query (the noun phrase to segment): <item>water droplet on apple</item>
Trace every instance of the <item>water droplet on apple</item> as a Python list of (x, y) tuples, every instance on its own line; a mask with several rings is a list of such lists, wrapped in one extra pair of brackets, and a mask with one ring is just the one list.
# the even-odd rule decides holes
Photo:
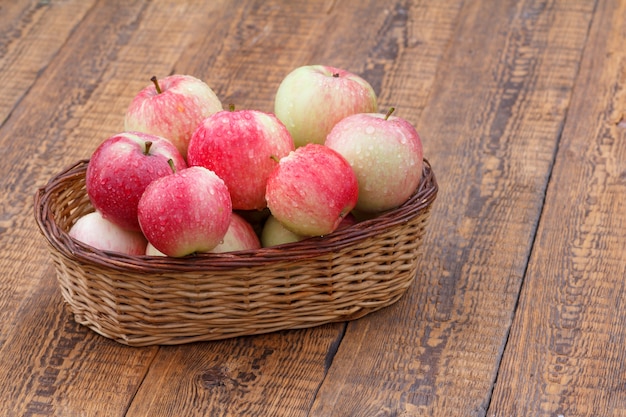
[(366, 134), (370, 135), (374, 134), (375, 130), (376, 129), (372, 126), (367, 126), (365, 131), (366, 133)]

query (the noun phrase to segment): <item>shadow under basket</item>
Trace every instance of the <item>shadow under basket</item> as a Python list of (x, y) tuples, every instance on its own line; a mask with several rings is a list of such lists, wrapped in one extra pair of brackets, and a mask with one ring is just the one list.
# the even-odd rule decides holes
[(287, 329), (306, 328), (332, 322), (353, 320), (395, 303), (415, 280), (423, 236), (438, 189), (430, 164), (425, 159), (422, 181), (413, 196), (402, 206), (323, 237), (314, 237), (295, 243), (251, 251), (191, 255), (183, 258), (132, 256), (97, 250), (72, 239), (67, 233), (78, 218), (94, 210), (85, 191), (85, 177), (88, 160), (83, 160), (54, 177), (36, 193), (34, 201), (35, 217), (41, 231), (47, 240), (61, 290), (77, 322), (104, 336), (129, 346), (170, 345), (265, 333)]

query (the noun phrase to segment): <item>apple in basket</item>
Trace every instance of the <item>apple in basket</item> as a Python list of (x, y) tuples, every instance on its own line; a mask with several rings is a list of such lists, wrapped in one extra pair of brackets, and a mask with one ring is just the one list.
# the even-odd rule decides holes
[(193, 166), (176, 172), (153, 181), (146, 188), (138, 204), (138, 218), (142, 231), (150, 243), (159, 251), (169, 256), (180, 257), (196, 252), (208, 252), (222, 242), (231, 222), (232, 208), (229, 191), (223, 180), (213, 172), (203, 167)]
[(223, 109), (222, 104), (212, 89), (204, 81), (189, 75), (175, 74), (157, 80), (156, 76), (151, 78), (152, 84), (144, 87), (133, 99), (125, 112), (124, 129), (128, 131), (140, 131), (155, 134), (169, 139), (186, 159), (188, 143), (193, 133), (202, 120), (212, 114)]
[(359, 113), (378, 112), (377, 96), (371, 85), (361, 77), (348, 71), (330, 66), (318, 65), (309, 65), (296, 68), (283, 79), (278, 88), (275, 96), (274, 111), (277, 116), (286, 126), (293, 138), (296, 148), (309, 143), (323, 144), (327, 135), (335, 124), (340, 120), (349, 115)]
[(265, 189), (267, 179), (277, 164), (278, 160), (294, 149), (293, 141), (287, 129), (275, 115), (256, 110), (231, 110), (218, 112), (207, 118), (199, 125), (190, 140), (187, 159), (190, 166), (203, 166), (213, 171), (224, 180), (230, 191), (233, 209), (242, 210), (260, 210), (266, 208)]
[[(245, 219), (236, 213), (232, 213), (231, 221), (228, 229), (221, 242), (216, 247), (209, 251), (211, 253), (219, 253), (259, 249), (261, 245), (260, 241), (253, 228)], [(148, 243), (146, 250), (146, 255), (153, 256), (165, 256), (165, 254), (157, 250), (152, 244)]]
[(286, 228), (296, 234), (306, 236), (321, 236), (333, 232), (354, 207), (358, 197), (358, 183), (353, 170), (347, 161), (337, 152), (323, 145), (317, 144), (308, 144), (297, 149), (281, 159), (267, 181), (266, 196), (268, 207), (272, 215)]
[[(284, 227), (274, 216), (270, 215), (264, 223), (261, 233), (261, 243), (262, 247), (269, 247), (289, 243), (297, 242), (306, 238), (308, 236), (302, 236), (292, 232)], [(357, 219), (352, 213), (348, 213), (343, 219), (336, 230), (340, 230), (357, 223)]]
[(148, 184), (155, 179), (173, 173), (167, 160), (172, 160), (176, 169), (182, 169), (186, 167), (186, 162), (171, 142), (159, 136), (138, 132), (123, 132), (105, 139), (92, 154), (86, 172), (86, 191), (93, 206), (102, 213), (103, 217), (128, 230), (141, 231), (137, 217), (137, 206), (140, 198)]
[(289, 243), (297, 242), (306, 238), (306, 236), (299, 235), (287, 229), (272, 215), (270, 215), (265, 222), (261, 234), (261, 243), (263, 247), (269, 247)]
[(98, 211), (94, 211), (79, 218), (69, 231), (69, 236), (81, 242), (100, 250), (112, 251), (130, 255), (140, 255), (145, 252), (147, 245), (146, 239), (141, 232), (127, 230), (120, 227), (104, 218)]
[(402, 118), (391, 116), (393, 108), (387, 114), (375, 113), (350, 115), (337, 123), (326, 138), (325, 145), (341, 154), (351, 165), (357, 177), (359, 186), (359, 195), (356, 210), (368, 213), (375, 213), (395, 208), (409, 199), (421, 181), (423, 164), (423, 151), (421, 139), (413, 125)]

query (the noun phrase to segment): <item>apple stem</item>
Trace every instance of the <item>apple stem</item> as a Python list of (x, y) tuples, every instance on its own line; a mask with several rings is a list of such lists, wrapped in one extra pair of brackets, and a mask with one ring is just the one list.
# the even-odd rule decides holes
[(150, 150), (153, 143), (152, 141), (146, 141), (145, 144), (144, 155), (149, 155)]
[(173, 159), (169, 158), (167, 162), (171, 169), (173, 173), (176, 173), (177, 170), (176, 169)]
[(390, 108), (386, 114), (384, 119), (387, 120), (388, 120), (388, 119), (395, 110), (395, 108), (394, 107), (390, 107)]
[(157, 93), (157, 94), (161, 94), (162, 92), (162, 91), (159, 84), (156, 76), (152, 76), (150, 80), (154, 83)]
[(235, 107), (234, 103), (230, 103), (229, 106), (229, 111), (231, 112), (235, 111)]
[(271, 159), (276, 162), (278, 163), (280, 161), (278, 157), (275, 155), (271, 155), (270, 158)]
[(339, 78), (340, 74), (339, 76), (339, 73), (334, 73), (333, 72), (332, 77), (337, 78)]

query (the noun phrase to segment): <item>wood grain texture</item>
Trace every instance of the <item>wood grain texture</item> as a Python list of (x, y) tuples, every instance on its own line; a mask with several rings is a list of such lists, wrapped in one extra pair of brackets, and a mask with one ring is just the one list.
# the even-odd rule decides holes
[[(0, 1), (0, 238), (0, 414), (10, 416), (451, 416), (588, 416), (626, 416), (623, 293), (626, 272), (624, 198), (626, 194), (626, 56), (624, 50), (626, 4), (619, 0), (393, 0), (384, 2), (371, 0), (113, 1)], [(342, 67), (363, 75), (375, 87), (382, 110), (395, 105), (397, 114), (416, 124), (441, 187), (424, 243), (426, 251), (417, 280), (400, 303), (354, 322), (215, 342), (166, 347), (131, 348), (115, 343), (75, 323), (64, 305), (43, 240), (32, 217), (33, 192), (63, 168), (89, 155), (102, 140), (123, 128), (123, 113), (131, 98), (155, 76), (184, 72), (206, 80), (226, 105), (272, 111), (275, 91), (283, 77), (296, 66), (319, 63)]]
[(328, 416), (374, 415), (379, 416), (414, 415), (484, 416), (490, 399), (490, 387), (495, 379), (515, 308), (558, 141), (593, 12), (592, 1), (577, 10), (569, 10), (561, 3), (510, 2), (471, 2), (463, 5), (449, 49), (438, 69), (436, 80), (418, 126), (425, 144), (425, 154), (433, 160), (441, 189), (425, 244), (427, 255), (415, 286), (400, 303), (384, 312), (349, 324), (333, 364), (316, 400), (311, 415)]
[(38, 1), (23, 1), (19, 2), (6, 2), (2, 6), (0, 17), (0, 83), (3, 87), (0, 97), (0, 123), (6, 120), (15, 106), (28, 92), (37, 78), (63, 46), (73, 29), (93, 5), (93, 1), (68, 1), (62, 7), (58, 7)]
[(195, 344), (182, 348), (163, 347), (129, 409), (127, 416), (249, 416), (306, 416), (329, 364), (327, 360), (334, 352), (341, 338), (341, 324), (321, 326), (311, 331), (290, 331), (274, 333), (263, 337), (247, 337), (216, 343)]
[(626, 109), (626, 54), (624, 50), (626, 4), (600, 1), (598, 5), (558, 152), (554, 169), (547, 192), (546, 202), (516, 315), (489, 411), (488, 416), (517, 415), (550, 416), (626, 416), (626, 389), (624, 385), (625, 350), (616, 347), (626, 344), (626, 315), (622, 307), (626, 273), (626, 141), (626, 130), (623, 122)]

